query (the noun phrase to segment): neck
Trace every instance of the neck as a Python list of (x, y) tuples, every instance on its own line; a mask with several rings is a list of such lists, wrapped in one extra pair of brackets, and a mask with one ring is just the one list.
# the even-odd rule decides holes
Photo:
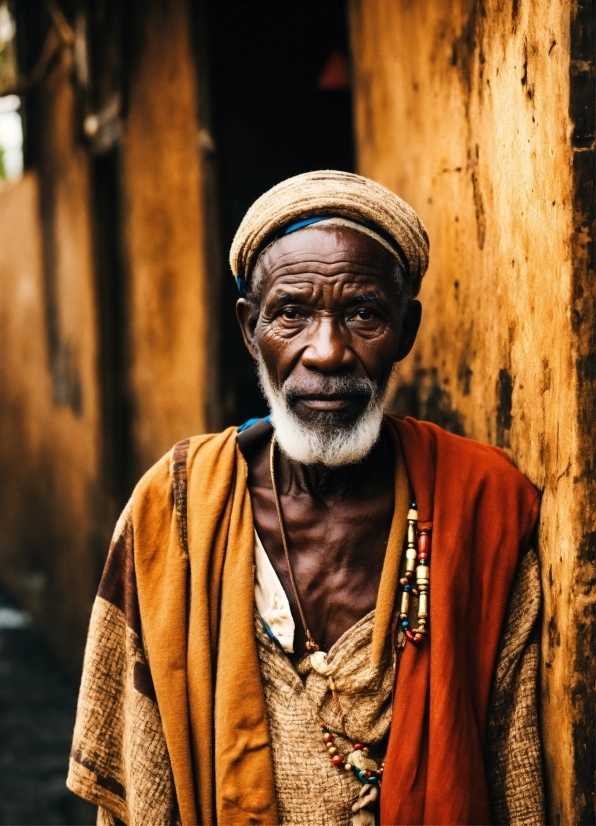
[(377, 488), (385, 488), (388, 479), (391, 483), (393, 476), (393, 454), (383, 427), (380, 438), (369, 454), (359, 463), (336, 467), (329, 467), (321, 464), (307, 465), (296, 462), (291, 459), (278, 448), (275, 455), (275, 470), (280, 492), (286, 495), (299, 496), (307, 495), (324, 503), (330, 504), (334, 501), (343, 499), (366, 492), (370, 493)]

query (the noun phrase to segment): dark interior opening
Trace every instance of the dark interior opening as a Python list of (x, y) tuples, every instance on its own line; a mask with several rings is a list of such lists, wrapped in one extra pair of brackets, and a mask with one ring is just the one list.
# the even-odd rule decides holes
[(222, 255), (220, 315), (221, 334), (220, 379), (223, 425), (239, 424), (251, 417), (265, 415), (268, 409), (259, 391), (253, 363), (246, 351), (234, 315), (238, 292), (227, 263), (227, 253), (235, 232), (247, 208), (263, 192), (285, 178), (306, 171), (327, 168), (354, 170), (351, 92), (349, 82), (346, 0), (304, 0), (299, 4), (280, 3), (275, 0), (210, 0), (207, 10), (211, 110), (218, 169), (218, 193)]
[(101, 395), (102, 422), (103, 470), (106, 489), (117, 507), (122, 508), (130, 494), (131, 482), (131, 419), (127, 390), (126, 335), (127, 325), (123, 260), (121, 247), (120, 168), (119, 150), (117, 146), (107, 152), (93, 157), (92, 167), (94, 226), (94, 252), (99, 335), (99, 368)]

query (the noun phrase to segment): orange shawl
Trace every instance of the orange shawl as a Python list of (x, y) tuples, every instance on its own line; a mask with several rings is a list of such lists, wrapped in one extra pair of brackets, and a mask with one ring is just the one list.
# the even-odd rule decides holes
[[(167, 456), (142, 479), (133, 494), (134, 564), (142, 631), (170, 760), (182, 824), (273, 824), (277, 822), (273, 768), (253, 624), (253, 522), (244, 461), (231, 428), (220, 434), (191, 439), (186, 459), (187, 497), (175, 496), (180, 468)], [(490, 815), (483, 763), (483, 746), (490, 687), (502, 623), (520, 549), (527, 544), (538, 513), (538, 496), (528, 481), (516, 471), (502, 451), (448, 434), (430, 423), (387, 418), (401, 443), (408, 475), (418, 503), (420, 521), (433, 524), (430, 640), (417, 649), (408, 645), (401, 661), (381, 799), (381, 821), (386, 824), (489, 824)], [(188, 536), (181, 536), (179, 526), (187, 521)], [(186, 521), (177, 512), (188, 502)], [(397, 559), (402, 547), (387, 549)]]

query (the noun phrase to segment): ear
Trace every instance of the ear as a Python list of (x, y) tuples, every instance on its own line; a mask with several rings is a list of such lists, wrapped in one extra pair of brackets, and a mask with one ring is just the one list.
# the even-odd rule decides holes
[(402, 329), (397, 361), (401, 361), (408, 355), (412, 348), (416, 338), (421, 320), (422, 306), (419, 300), (412, 300), (409, 305), (405, 316), (402, 323)]
[(245, 298), (240, 298), (236, 304), (236, 315), (242, 334), (244, 342), (254, 360), (257, 356), (257, 352), (254, 346), (253, 341), (254, 332), (256, 327), (256, 319), (252, 316), (250, 302)]

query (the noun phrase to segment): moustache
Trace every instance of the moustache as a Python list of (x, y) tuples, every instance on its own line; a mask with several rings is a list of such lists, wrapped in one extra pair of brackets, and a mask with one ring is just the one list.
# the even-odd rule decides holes
[(319, 374), (303, 379), (289, 377), (282, 385), (281, 389), (290, 408), (302, 398), (312, 396), (329, 396), (363, 398), (368, 400), (377, 395), (379, 391), (379, 383), (367, 378), (359, 378), (349, 375), (328, 375)]

